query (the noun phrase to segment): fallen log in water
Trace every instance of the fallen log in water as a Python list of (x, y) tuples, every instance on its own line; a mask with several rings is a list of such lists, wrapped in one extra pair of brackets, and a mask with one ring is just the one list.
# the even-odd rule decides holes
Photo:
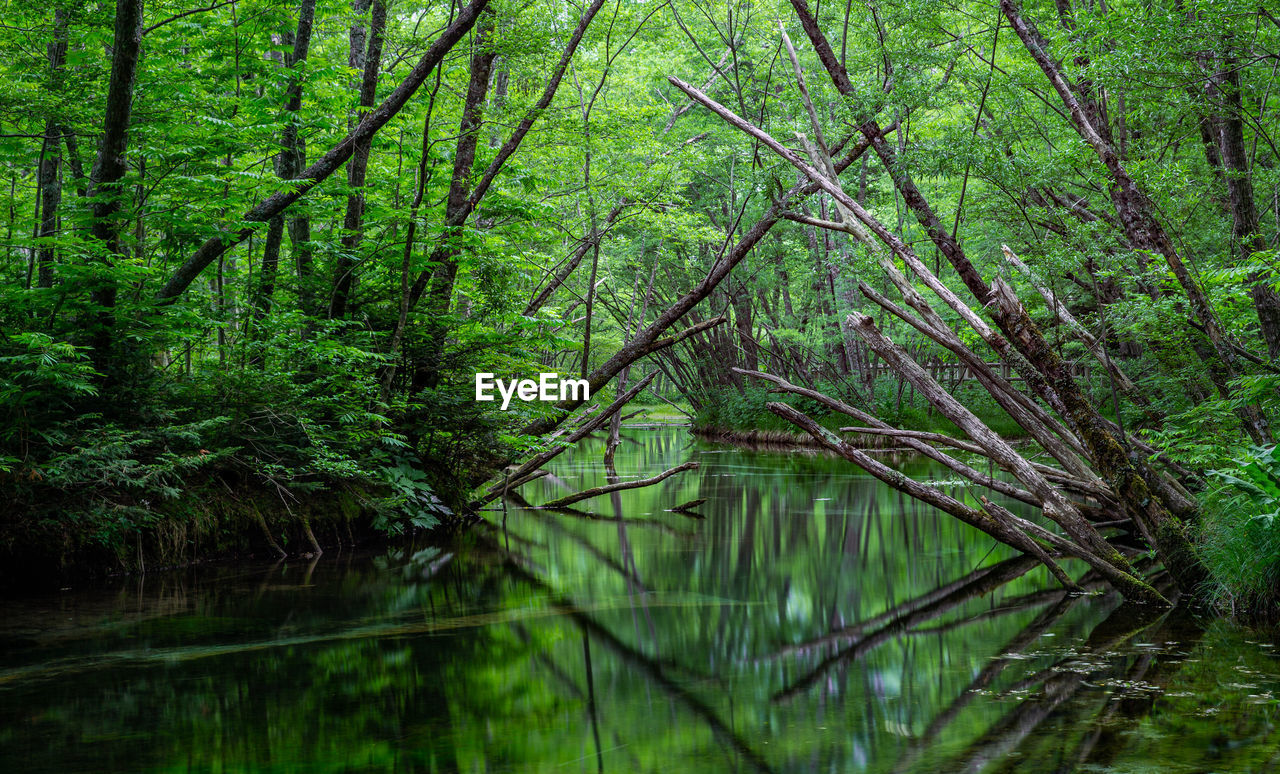
[[(658, 373), (653, 371), (640, 380), (601, 412), (596, 413), (596, 407), (592, 407), (585, 413), (590, 418), (584, 418), (563, 443), (554, 444), (551, 448), (528, 460), (504, 476), (504, 480), (493, 484), (480, 498), (472, 502), (469, 507), (473, 512), (510, 490), (536, 478), (535, 472), (571, 445), (583, 439), (599, 428), (612, 416), (618, 412), (650, 384)], [(560, 433), (556, 433), (548, 440), (554, 440)]]
[(660, 482), (679, 472), (692, 469), (696, 469), (700, 466), (700, 462), (692, 461), (677, 466), (650, 478), (618, 483), (592, 488), (545, 503), (542, 508), (558, 508), (601, 495), (619, 491), (649, 486)]
[(1040, 560), (1064, 586), (1074, 589), (1078, 587), (1041, 545), (1016, 526), (993, 517), (990, 513), (969, 506), (935, 488), (917, 481), (886, 465), (837, 437), (806, 415), (787, 404), (773, 402), (766, 405), (770, 411), (807, 431), (827, 448), (844, 457), (886, 484), (914, 498), (937, 508), (984, 532), (998, 541)]
[(706, 498), (699, 498), (677, 505), (670, 509), (670, 511), (694, 518), (704, 518), (694, 510), (706, 502)]

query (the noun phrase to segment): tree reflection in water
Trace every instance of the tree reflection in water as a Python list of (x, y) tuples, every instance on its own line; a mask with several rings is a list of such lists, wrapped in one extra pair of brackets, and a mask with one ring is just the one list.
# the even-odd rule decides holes
[[(603, 441), (588, 440), (521, 493), (530, 502), (699, 459), (703, 467), (651, 487), (584, 501), (571, 514), (510, 506), (504, 535), (500, 515), (469, 546), (323, 558), (319, 562), (160, 575), (49, 599), (5, 602), (0, 685), (0, 771), (880, 771), (1263, 770), (1277, 762), (1275, 697), (1280, 691), (1272, 644), (1219, 622), (1204, 630), (1188, 612), (1129, 607), (1084, 576), (1087, 595), (1068, 595), (1035, 566), (951, 519), (939, 517), (823, 455), (742, 450), (693, 442), (678, 428), (628, 432), (612, 473), (599, 466)], [(700, 520), (665, 510), (701, 496)], [(896, 462), (918, 475), (929, 471), (904, 458)]]

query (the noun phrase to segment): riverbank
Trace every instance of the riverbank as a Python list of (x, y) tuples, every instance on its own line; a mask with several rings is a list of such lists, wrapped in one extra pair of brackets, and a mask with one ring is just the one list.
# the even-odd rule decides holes
[[(384, 545), (418, 533), (445, 539), (474, 520), (455, 503), (443, 503), (433, 488), (453, 477), (439, 461), (414, 467), (403, 461), (382, 466), (383, 481), (374, 481), (366, 474), (287, 488), (261, 476), (244, 475), (239, 466), (216, 462), (201, 469), (190, 469), (167, 478), (163, 496), (156, 487), (112, 484), (87, 485), (88, 477), (67, 488), (36, 478), (13, 479), (15, 505), (0, 516), (0, 589), (16, 590), (50, 588), (100, 578), (183, 568), (210, 562), (305, 557), (358, 546)], [(665, 405), (636, 406), (624, 428), (683, 425), (689, 417)]]
[[(755, 446), (787, 448), (821, 449), (825, 447), (810, 435), (771, 429), (740, 429), (729, 427), (690, 426), (690, 432), (694, 435), (710, 441)], [(891, 436), (846, 433), (841, 435), (854, 447), (867, 450), (898, 451), (905, 451), (909, 449)]]
[[(750, 451), (695, 441), (680, 427), (625, 429), (616, 462), (622, 475), (646, 477), (693, 459), (703, 465), (659, 484), (597, 499), (595, 519), (520, 507), (485, 514), (501, 541), (461, 540), (446, 547), (398, 542), (383, 551), (328, 550), (315, 560), (240, 562), (89, 584), (51, 595), (0, 597), (0, 710), (6, 722), (0, 770), (70, 774), (109, 771), (208, 770), (432, 770), (643, 770), (696, 773), (843, 769), (854, 759), (871, 769), (923, 774), (979, 768), (984, 760), (1013, 760), (1017, 771), (1054, 770), (1065, 759), (1092, 773), (1161, 770), (1263, 771), (1280, 735), (1267, 713), (1276, 687), (1273, 642), (1239, 626), (1122, 602), (1094, 578), (1083, 581), (1093, 593), (1071, 594), (1035, 565), (958, 521), (898, 495), (830, 455)], [(604, 437), (599, 433), (554, 460), (525, 494), (535, 502), (605, 482)], [(707, 498), (698, 521), (666, 510), (696, 495)], [(921, 460), (916, 475), (949, 475)]]
[[(233, 485), (213, 477), (194, 482), (173, 500), (127, 508), (107, 527), (100, 514), (72, 509), (55, 515), (30, 509), (11, 512), (0, 527), (0, 588), (33, 590), (108, 576), (152, 572), (229, 559), (256, 560), (289, 556), (311, 556), (332, 550), (385, 542), (388, 534), (380, 525), (377, 493), (352, 485), (302, 493), (280, 493), (261, 486)], [(98, 530), (80, 531), (75, 526), (97, 516)]]
[[(701, 406), (690, 418), (691, 431), (700, 437), (727, 442), (765, 444), (809, 448), (821, 446), (806, 433), (799, 432), (795, 426), (768, 410), (766, 403), (778, 401), (789, 404), (813, 418), (819, 425), (840, 435), (856, 447), (866, 449), (901, 449), (903, 444), (891, 436), (841, 432), (841, 428), (859, 425), (855, 418), (831, 410), (815, 401), (790, 395), (781, 395), (758, 386), (749, 386), (742, 390), (724, 390), (705, 397)], [(923, 397), (911, 390), (899, 390), (885, 378), (877, 380), (869, 392), (848, 392), (827, 384), (826, 393), (857, 407), (899, 429), (964, 437), (956, 425), (934, 411)], [(1026, 439), (1027, 433), (985, 393), (963, 388), (954, 395), (990, 428), (1008, 440)]]

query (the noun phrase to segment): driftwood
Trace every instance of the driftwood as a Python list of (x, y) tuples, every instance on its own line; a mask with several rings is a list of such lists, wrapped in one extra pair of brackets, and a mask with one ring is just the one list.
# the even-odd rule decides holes
[[(984, 497), (979, 497), (985, 512), (974, 509), (926, 485), (911, 479), (839, 439), (804, 414), (785, 404), (771, 403), (767, 406), (774, 413), (804, 429), (826, 447), (854, 463), (885, 483), (913, 497), (936, 507), (985, 532), (1003, 543), (1039, 559), (1061, 580), (1056, 564), (1044, 559), (1040, 543), (1084, 561), (1116, 587), (1135, 596), (1142, 596), (1151, 601), (1166, 601), (1153, 588), (1139, 580), (1129, 571), (1127, 561), (1115, 562), (1112, 555), (1119, 554), (1109, 544), (1102, 555), (1019, 516)], [(1076, 585), (1068, 579), (1063, 583), (1073, 589)], [(1035, 548), (1026, 548), (1028, 541)]]
[(541, 507), (551, 509), (563, 507), (580, 501), (601, 495), (624, 490), (644, 487), (656, 484), (680, 472), (687, 470), (696, 469), (700, 466), (700, 462), (690, 461), (677, 466), (650, 478), (611, 484), (592, 488), (570, 495), (547, 502)]
[[(1165, 478), (1143, 461), (1128, 453), (1115, 436), (1105, 429), (1084, 424), (1090, 435), (1094, 463), (1107, 473), (1110, 484), (1150, 544), (1159, 551), (1166, 566), (1185, 590), (1192, 590), (1204, 576), (1178, 512), (1189, 509), (1173, 487), (1162, 485)], [(1010, 331), (1022, 348), (1032, 350), (1047, 346), (1014, 292), (1006, 283), (998, 279), (993, 285), (992, 304), (1004, 318), (1011, 321)], [(1061, 361), (1050, 351), (1044, 353), (1047, 374), (1056, 370), (1055, 379), (1069, 384), (1070, 379), (1061, 375)], [(1077, 416), (1095, 412), (1078, 393), (1071, 398), (1083, 404), (1075, 406)]]
[[(1094, 477), (1075, 454), (1085, 452), (1082, 443), (1058, 420), (992, 370), (985, 361), (969, 350), (908, 281), (882, 248), (852, 216), (838, 223), (797, 216), (795, 219), (818, 227), (842, 231), (855, 237), (875, 255), (886, 276), (898, 289), (904, 299), (922, 318), (915, 318), (872, 289), (864, 282), (859, 283), (860, 292), (958, 356), (1001, 406), (1053, 455), (1081, 477)], [(1008, 343), (975, 315), (909, 250), (903, 249), (897, 251), (906, 265), (954, 310), (969, 312), (961, 315), (997, 352), (1021, 369), (1029, 367), (1011, 356)], [(842, 212), (849, 213), (849, 209), (837, 203)], [(864, 212), (860, 217), (871, 217)]]
[[(937, 278), (902, 239), (884, 226), (843, 190), (838, 182), (832, 180), (768, 134), (735, 114), (727, 108), (678, 78), (668, 77), (669, 81), (733, 126), (769, 148), (801, 172), (852, 214), (882, 243), (906, 263), (927, 286), (968, 324), (1004, 359), (1014, 365), (1036, 394), (1042, 396), (1061, 416), (1073, 416), (1059, 390), (1061, 383), (1047, 379), (1039, 365), (1034, 366), (1020, 353), (1031, 350), (1043, 360), (1047, 357), (1047, 344), (1026, 350), (1022, 347), (1015, 349), (1011, 341), (998, 333), (989, 324)], [(945, 242), (950, 251), (944, 250), (957, 266), (963, 280), (985, 301), (990, 295), (990, 288), (964, 256), (958, 254), (958, 247), (948, 238)], [(919, 192), (912, 188), (916, 206), (927, 210), (927, 205), (919, 196)], [(1078, 396), (1078, 388), (1072, 383), (1067, 386)], [(1077, 410), (1087, 405), (1081, 400), (1076, 403)], [(1090, 422), (1095, 418), (1097, 412), (1090, 412)]]

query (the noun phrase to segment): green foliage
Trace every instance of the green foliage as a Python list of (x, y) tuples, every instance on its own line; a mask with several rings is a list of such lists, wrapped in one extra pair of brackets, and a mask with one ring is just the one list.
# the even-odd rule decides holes
[(57, 450), (33, 472), (42, 485), (29, 487), (32, 496), (41, 497), (47, 488), (57, 491), (64, 506), (60, 516), (71, 520), (85, 542), (115, 548), (136, 529), (162, 518), (159, 508), (164, 501), (178, 499), (199, 473), (233, 456), (235, 448), (205, 449), (203, 441), (213, 436), (226, 419), (221, 417), (182, 424), (166, 424), (144, 429), (125, 428), (112, 424), (89, 424), (99, 417), (87, 416), (84, 423), (75, 427), (75, 443)]
[[(1057, 24), (1049, 4), (1025, 8), (1072, 79), (1106, 91), (1111, 136), (1244, 360), (1225, 390), (1211, 382), (1185, 295), (1159, 256), (1135, 254), (1110, 199), (1107, 172), (1043, 86), (1043, 74), (1012, 35), (993, 34), (994, 7), (897, 0), (861, 14), (837, 3), (810, 4), (848, 71), (853, 93), (838, 95), (788, 3), (734, 5), (729, 24), (686, 3), (610, 3), (588, 30), (553, 100), (513, 155), (499, 149), (536, 103), (579, 11), (549, 0), (493, 3), (495, 61), (472, 169), (455, 169), (477, 32), (470, 33), (371, 142), (363, 189), (340, 169), (289, 206), (275, 226), (240, 219), (263, 199), (298, 185), (278, 177), (285, 139), (296, 131), (311, 163), (339, 144), (358, 118), (348, 32), (369, 20), (342, 1), (319, 0), (309, 55), (289, 67), (298, 3), (241, 0), (180, 13), (163, 4), (144, 4), (146, 38), (132, 101), (124, 177), (114, 189), (95, 190), (88, 180), (103, 127), (115, 32), (111, 4), (15, 4), (0, 31), (0, 172), (8, 213), (0, 244), (0, 476), (27, 518), (72, 535), (80, 529), (56, 514), (98, 508), (103, 523), (208, 484), (260, 488), (280, 500), (332, 491), (374, 491), (386, 530), (421, 528), (467, 502), (476, 483), (546, 442), (521, 433), (551, 409), (519, 402), (505, 413), (472, 400), (472, 374), (485, 370), (506, 378), (593, 370), (691, 290), (796, 180), (796, 171), (681, 95), (666, 78), (678, 74), (784, 142), (813, 129), (779, 46), (778, 19), (791, 33), (829, 144), (847, 147), (864, 120), (903, 122), (887, 142), (985, 278), (1006, 273), (999, 246), (1011, 244), (1076, 317), (1104, 340), (1151, 401), (1113, 406), (1107, 385), (1094, 380), (1091, 397), (1169, 460), (1196, 468), (1224, 467), (1245, 441), (1237, 413), (1248, 404), (1280, 416), (1280, 379), (1245, 356), (1266, 360), (1250, 293), (1258, 282), (1279, 285), (1271, 208), (1280, 168), (1270, 134), (1275, 89), (1267, 52), (1280, 48), (1280, 31), (1239, 0), (1109, 11), (1076, 3), (1071, 25)], [(913, 352), (953, 362), (901, 321), (873, 309), (857, 290), (860, 281), (894, 296), (871, 252), (844, 235), (781, 219), (679, 326), (724, 313), (729, 322), (664, 352), (663, 392), (682, 392), (702, 426), (793, 432), (763, 406), (776, 396), (731, 377), (729, 366), (758, 367), (843, 397), (901, 428), (956, 432), (910, 388), (883, 377), (864, 387), (859, 369), (870, 357), (842, 321), (851, 309), (875, 313), (883, 332)], [(1205, 67), (1235, 60), (1261, 240), (1241, 250), (1222, 171), (1212, 168), (1198, 129), (1225, 109)], [(928, 239), (880, 164), (869, 155), (843, 173), (844, 186), (979, 310)], [(453, 12), (448, 4), (418, 4), (391, 12), (373, 101), (388, 96)], [(168, 305), (152, 300), (210, 237), (242, 236)], [(1090, 360), (1076, 338), (1016, 276), (1026, 304), (1064, 360)], [(1003, 436), (1023, 434), (988, 395), (967, 381), (956, 396)], [(503, 165), (465, 223), (449, 225), (447, 212), (502, 154)], [(937, 312), (980, 357), (995, 359), (988, 347), (950, 308)], [(831, 201), (813, 195), (787, 209), (830, 220)], [(537, 310), (526, 308), (573, 259), (578, 265)], [(795, 404), (832, 428), (852, 423), (799, 399)], [(353, 280), (345, 311), (331, 320), (330, 305), (344, 280)], [(106, 224), (93, 220), (107, 196), (119, 196), (119, 215)], [(66, 35), (66, 63), (54, 67), (49, 42)], [(56, 203), (38, 171), (55, 159)], [(302, 85), (301, 109), (287, 110), (292, 86)]]
[(1268, 618), (1280, 613), (1276, 601), (1280, 596), (1280, 452), (1279, 445), (1254, 446), (1234, 461), (1231, 467), (1208, 471), (1208, 476), (1218, 485), (1208, 496), (1205, 516), (1201, 529), (1200, 552), (1213, 580), (1212, 592), (1220, 604), (1241, 615)]
[[(695, 414), (692, 423), (694, 428), (706, 431), (729, 430), (745, 432), (799, 433), (796, 428), (767, 409), (766, 404), (770, 402), (784, 402), (807, 414), (823, 425), (834, 429), (839, 427), (844, 415), (835, 413), (813, 399), (787, 394), (771, 393), (766, 386), (749, 385), (740, 390), (724, 390), (708, 396), (706, 404)], [(813, 388), (833, 397), (843, 395), (839, 385), (823, 384)]]
[(393, 494), (381, 507), (373, 523), (374, 527), (390, 535), (402, 535), (409, 526), (416, 529), (429, 529), (439, 525), (442, 519), (452, 517), (454, 512), (438, 498), (432, 490), (419, 460), (398, 455), (380, 469)]
[(1229, 401), (1211, 399), (1189, 406), (1169, 417), (1162, 427), (1143, 428), (1142, 435), (1159, 450), (1155, 459), (1163, 458), (1201, 469), (1229, 464), (1232, 452), (1241, 444), (1238, 420)]
[(84, 356), (83, 348), (55, 340), (49, 335), (33, 331), (11, 335), (0, 350), (0, 391), (0, 451), (0, 473), (24, 473), (30, 477), (35, 471), (20, 471), (24, 458), (20, 454), (33, 443), (49, 443), (63, 432), (56, 424), (69, 416), (78, 402), (87, 396), (97, 395), (97, 391), (92, 382), (95, 373)]

